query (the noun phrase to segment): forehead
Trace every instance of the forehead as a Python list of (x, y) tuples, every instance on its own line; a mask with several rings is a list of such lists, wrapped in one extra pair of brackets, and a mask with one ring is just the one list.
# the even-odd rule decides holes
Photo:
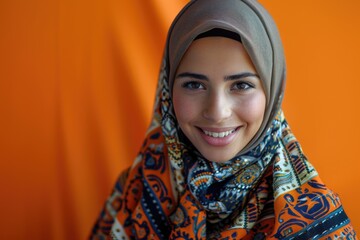
[(203, 69), (209, 71), (213, 70), (213, 69), (218, 71), (220, 66), (224, 70), (229, 70), (233, 69), (239, 71), (243, 68), (246, 70), (251, 70), (252, 72), (256, 72), (252, 62), (250, 58), (242, 44), (238, 41), (231, 39), (223, 37), (207, 37), (205, 38), (201, 38), (194, 41), (192, 43), (185, 53), (179, 64), (178, 71), (187, 70), (192, 70)]

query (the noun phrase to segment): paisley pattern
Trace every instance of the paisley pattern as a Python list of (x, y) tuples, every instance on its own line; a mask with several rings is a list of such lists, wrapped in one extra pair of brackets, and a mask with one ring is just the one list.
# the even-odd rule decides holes
[(183, 136), (177, 125), (169, 93), (165, 61), (159, 79), (154, 115), (142, 148), (132, 167), (128, 170), (125, 185), (120, 176), (91, 234), (91, 239), (180, 239), (184, 240), (201, 239), (348, 239), (357, 239), (356, 234), (345, 213), (338, 196), (324, 185), (312, 165), (308, 162), (280, 110), (262, 142), (255, 148), (247, 153), (222, 164), (209, 162), (200, 155)]

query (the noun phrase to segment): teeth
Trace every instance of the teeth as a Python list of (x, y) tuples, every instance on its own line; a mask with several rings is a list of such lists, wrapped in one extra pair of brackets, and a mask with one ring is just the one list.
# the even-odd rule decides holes
[(229, 135), (235, 131), (235, 129), (232, 130), (223, 132), (212, 132), (204, 130), (203, 131), (206, 135), (217, 138), (221, 138), (225, 137)]

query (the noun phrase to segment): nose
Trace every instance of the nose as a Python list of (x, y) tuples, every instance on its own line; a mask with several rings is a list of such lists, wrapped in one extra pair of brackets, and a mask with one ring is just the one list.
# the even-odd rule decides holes
[(232, 105), (231, 100), (225, 95), (227, 94), (216, 92), (211, 92), (213, 93), (209, 93), (208, 97), (206, 99), (204, 104), (203, 115), (204, 118), (212, 122), (217, 123), (221, 122), (231, 117), (232, 113)]

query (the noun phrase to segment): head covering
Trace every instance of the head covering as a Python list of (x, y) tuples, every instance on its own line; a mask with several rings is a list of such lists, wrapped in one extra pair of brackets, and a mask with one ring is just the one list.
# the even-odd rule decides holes
[(209, 37), (222, 37), (230, 39), (237, 41), (241, 43), (241, 39), (239, 35), (236, 33), (223, 29), (218, 28), (214, 28), (206, 32), (199, 34), (194, 40), (194, 41), (198, 39)]
[[(183, 8), (174, 21), (169, 31), (162, 67), (160, 73), (153, 118), (143, 145), (131, 168), (119, 178), (92, 232), (92, 239), (104, 239), (109, 236), (115, 239), (281, 239), (289, 238), (300, 239), (316, 239), (324, 237), (352, 237), (356, 235), (344, 211), (337, 195), (330, 190), (322, 183), (315, 170), (305, 157), (299, 144), (290, 129), (280, 108), (284, 88), (285, 66), (282, 45), (275, 25), (270, 16), (256, 0), (193, 0)], [(194, 40), (213, 29), (222, 29), (239, 35), (242, 43), (251, 58), (263, 84), (266, 97), (266, 108), (264, 120), (259, 131), (249, 144), (234, 158), (224, 163), (209, 162), (183, 137), (176, 120), (171, 98), (174, 75), (183, 55)]]
[(167, 48), (169, 65), (168, 69), (170, 90), (172, 89), (175, 74), (178, 66), (184, 54), (195, 38), (200, 35), (210, 30), (215, 28), (227, 30), (235, 33), (239, 35), (242, 43), (249, 55), (262, 81), (266, 96), (267, 102), (264, 120), (257, 134), (248, 145), (241, 152), (243, 153), (255, 146), (261, 141), (280, 107), (283, 95), (285, 82), (285, 74), (286, 70), (283, 47), (281, 41), (276, 25), (266, 10), (256, 1), (246, 1), (232, 0), (228, 1), (210, 0), (199, 0), (197, 1), (191, 1), (178, 15), (174, 21), (169, 31), (168, 37)]

